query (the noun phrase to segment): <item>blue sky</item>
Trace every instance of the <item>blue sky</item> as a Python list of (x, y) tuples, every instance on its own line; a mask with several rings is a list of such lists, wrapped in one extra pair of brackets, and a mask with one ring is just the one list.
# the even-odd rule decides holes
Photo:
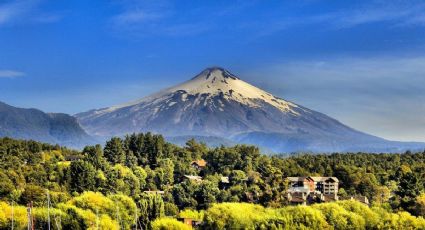
[(425, 141), (425, 1), (320, 1), (316, 0), (294, 1), (200, 1), (84, 0), (0, 0), (0, 101), (21, 107), (34, 107), (50, 112), (76, 113), (90, 109), (108, 106), (142, 97), (160, 89), (189, 79), (207, 66), (222, 66), (247, 81), (286, 99), (327, 114), (357, 129), (390, 139)]

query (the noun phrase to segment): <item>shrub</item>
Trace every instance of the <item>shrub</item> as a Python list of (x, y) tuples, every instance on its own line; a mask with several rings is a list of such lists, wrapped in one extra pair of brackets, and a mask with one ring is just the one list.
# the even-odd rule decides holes
[(152, 222), (151, 225), (152, 229), (155, 230), (189, 230), (192, 228), (175, 219), (166, 217), (162, 217), (164, 218), (159, 218)]
[(259, 205), (256, 205), (244, 203), (222, 203), (220, 204), (215, 204), (205, 212), (204, 223), (204, 227), (207, 229), (254, 229), (258, 226), (263, 225), (269, 219), (273, 219), (269, 217), (274, 212)]
[(202, 210), (200, 211), (188, 209), (185, 209), (179, 213), (179, 217), (182, 218), (191, 218), (191, 219), (200, 221), (204, 219), (204, 211)]
[(363, 217), (355, 213), (348, 211), (336, 203), (324, 203), (320, 204), (314, 205), (311, 207), (322, 212), (325, 217), (328, 224), (332, 226), (335, 230), (356, 229), (365, 229), (365, 221)]
[(363, 217), (365, 221), (366, 227), (368, 229), (372, 229), (376, 226), (377, 226), (380, 221), (379, 215), (376, 213), (366, 205), (356, 201), (346, 200), (348, 201), (340, 201), (336, 202), (337, 204), (345, 209), (350, 212), (355, 213)]
[(287, 207), (280, 209), (280, 215), (285, 216), (289, 219), (289, 224), (290, 228), (301, 229), (332, 229), (327, 222), (325, 217), (320, 211), (308, 206), (295, 206), (291, 207)]

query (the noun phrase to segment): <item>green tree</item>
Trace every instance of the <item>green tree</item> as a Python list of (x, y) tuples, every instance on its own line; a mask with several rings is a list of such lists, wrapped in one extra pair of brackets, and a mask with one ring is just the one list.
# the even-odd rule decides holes
[(6, 197), (10, 195), (15, 188), (14, 184), (13, 183), (6, 174), (1, 171), (0, 172), (0, 197)]
[(33, 202), (34, 205), (37, 206), (43, 205), (46, 199), (46, 190), (41, 187), (37, 185), (31, 184), (27, 184), (25, 187), (25, 188), (20, 197), (20, 203), (25, 205), (31, 203), (29, 202)]
[(418, 179), (412, 172), (405, 172), (401, 177), (399, 183), (398, 189), (396, 192), (396, 196), (397, 194), (400, 198), (400, 205), (404, 210), (411, 211), (411, 213), (414, 209), (416, 198), (419, 194), (419, 190)]
[(416, 215), (420, 216), (425, 217), (425, 193), (423, 193), (417, 197), (416, 200)]
[(144, 151), (146, 153), (148, 162), (152, 169), (155, 169), (158, 165), (159, 160), (161, 159), (164, 153), (164, 150), (165, 142), (162, 136), (160, 135), (153, 135), (150, 133), (145, 134)]
[(79, 192), (80, 193), (86, 191), (95, 191), (97, 190), (96, 183), (96, 178), (97, 172), (94, 166), (88, 162), (80, 160), (71, 163), (70, 168), (70, 187), (71, 191)]
[(231, 185), (239, 185), (244, 184), (246, 183), (248, 178), (247, 177), (245, 172), (241, 170), (232, 170), (232, 171), (229, 176), (229, 178)]
[(196, 199), (195, 201), (195, 192), (198, 186), (197, 184), (191, 181), (187, 180), (183, 182), (178, 184), (173, 187), (172, 192), (175, 203), (180, 209), (189, 208), (195, 208), (198, 204)]
[(106, 142), (106, 144), (104, 148), (104, 154), (107, 160), (113, 164), (125, 164), (126, 158), (126, 153), (123, 147), (123, 143), (121, 139), (117, 137), (113, 137), (113, 138)]
[(158, 218), (162, 218), (165, 214), (163, 198), (159, 195), (149, 194), (145, 194), (139, 202), (140, 212), (139, 217), (139, 221), (144, 229), (149, 229), (150, 227), (151, 222)]
[(124, 141), (125, 149), (126, 147), (126, 152), (132, 152), (137, 162), (137, 165), (140, 165), (145, 166), (147, 163), (147, 159), (143, 152), (144, 146), (144, 134), (142, 133), (138, 134), (132, 133), (134, 134), (128, 135), (126, 136)]
[(155, 177), (156, 187), (160, 188), (164, 190), (170, 186), (174, 183), (174, 163), (169, 159), (163, 159), (159, 161), (159, 167), (158, 167), (154, 170), (155, 172)]
[(105, 170), (107, 166), (108, 163), (105, 158), (103, 152), (102, 147), (99, 145), (95, 145), (97, 146), (87, 146), (83, 149), (82, 153), (85, 157), (84, 160), (87, 161), (93, 165), (96, 169), (100, 169)]
[(218, 189), (217, 185), (212, 182), (208, 181), (203, 181), (198, 187), (195, 192), (195, 199), (197, 200), (198, 208), (199, 209), (205, 209), (209, 208), (212, 204), (216, 202), (216, 197), (220, 194), (220, 190)]

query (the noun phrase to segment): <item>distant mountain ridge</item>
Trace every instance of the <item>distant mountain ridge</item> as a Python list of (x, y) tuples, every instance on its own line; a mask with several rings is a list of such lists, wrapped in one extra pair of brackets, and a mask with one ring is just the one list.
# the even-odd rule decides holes
[(206, 69), (188, 81), (133, 102), (107, 108), (93, 110), (75, 115), (81, 124), (89, 134), (102, 137), (119, 136), (135, 132), (143, 132), (150, 131), (162, 134), (180, 142), (183, 136), (199, 136), (206, 140), (210, 137), (215, 137), (214, 141), (225, 139), (231, 142), (254, 144), (278, 152), (308, 151), (319, 152), (348, 151), (395, 152), (411, 149), (418, 149), (425, 148), (425, 143), (412, 143), (394, 142), (360, 132), (351, 128), (328, 116), (275, 96), (242, 80), (223, 68), (215, 67)]
[(60, 144), (70, 147), (82, 147), (87, 144), (92, 144), (96, 141), (84, 131), (78, 123), (77, 119), (69, 115), (61, 113), (45, 113), (37, 109), (26, 109), (14, 107), (0, 101), (0, 137), (10, 137), (20, 139), (29, 139), (56, 144)]

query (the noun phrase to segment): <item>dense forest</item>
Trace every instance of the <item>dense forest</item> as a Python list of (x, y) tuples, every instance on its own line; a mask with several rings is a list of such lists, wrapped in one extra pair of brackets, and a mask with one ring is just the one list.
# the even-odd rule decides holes
[[(166, 142), (162, 136), (148, 133), (128, 135), (124, 138), (113, 137), (103, 145), (87, 146), (81, 152), (55, 145), (5, 138), (0, 138), (0, 229), (25, 229), (28, 223), (27, 205), (32, 203), (35, 229), (47, 229), (50, 222), (50, 229), (189, 229), (177, 218), (189, 218), (200, 221), (197, 228), (204, 229), (425, 229), (425, 152), (396, 154), (339, 153), (314, 155), (305, 154), (268, 156), (261, 154), (256, 146), (242, 146), (209, 148), (204, 144), (189, 140), (183, 148)], [(303, 206), (290, 206), (285, 194), (288, 187), (287, 176), (323, 176), (336, 176), (340, 182), (339, 196), (358, 195), (367, 196), (371, 202), (370, 207), (355, 201), (341, 201)], [(202, 159), (206, 161), (206, 167), (193, 167), (193, 162)], [(198, 180), (188, 179), (185, 175), (200, 176)], [(223, 185), (221, 177), (228, 177), (228, 182)]]

